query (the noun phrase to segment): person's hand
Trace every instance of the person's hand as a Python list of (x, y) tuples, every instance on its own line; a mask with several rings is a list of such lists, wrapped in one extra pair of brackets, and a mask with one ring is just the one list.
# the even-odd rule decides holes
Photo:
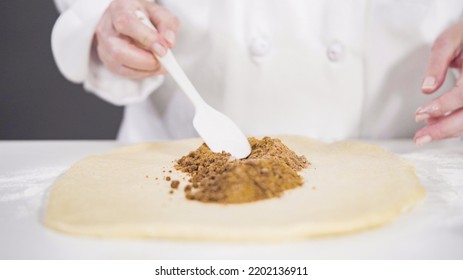
[[(101, 61), (108, 69), (117, 74), (132, 79), (142, 79), (150, 76), (163, 74), (164, 70), (153, 54), (153, 52), (160, 56), (166, 55), (167, 49), (174, 47), (176, 33), (179, 28), (179, 20), (163, 7), (154, 3), (143, 0), (114, 0), (107, 9), (101, 19), (96, 29), (95, 37), (95, 41), (97, 53)], [(134, 12), (138, 10), (146, 14), (158, 31), (157, 32), (149, 28), (139, 20)]]
[(433, 141), (449, 138), (463, 136), (463, 76), (461, 72), (463, 69), (463, 21), (460, 21), (442, 33), (436, 40), (433, 45), (430, 58), (425, 71), (425, 76), (422, 88), (423, 93), (428, 94), (433, 93), (440, 88), (444, 81), (449, 68), (455, 68), (460, 70), (460, 76), (456, 84), (452, 89), (417, 109), (416, 114), (416, 122), (424, 122), (428, 125), (416, 132), (414, 139), (415, 143), (420, 146)]

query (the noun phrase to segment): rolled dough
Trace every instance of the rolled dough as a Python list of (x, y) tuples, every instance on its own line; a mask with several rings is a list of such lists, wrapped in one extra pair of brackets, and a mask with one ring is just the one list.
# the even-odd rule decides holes
[[(304, 154), (311, 163), (309, 168), (301, 172), (305, 182), (303, 186), (286, 192), (282, 197), (250, 203), (230, 205), (208, 204), (185, 199), (182, 188), (188, 178), (173, 168), (173, 162), (177, 159), (198, 147), (202, 142), (198, 139), (170, 142), (137, 144), (117, 149), (108, 153), (87, 157), (76, 163), (58, 179), (49, 195), (44, 221), (48, 227), (71, 234), (106, 237), (192, 239), (231, 241), (272, 241), (298, 239), (308, 237), (341, 234), (384, 225), (412, 207), (424, 197), (425, 192), (415, 174), (414, 167), (393, 154), (373, 145), (359, 142), (340, 142), (328, 144), (297, 136), (280, 136), (281, 140), (298, 154)], [(182, 181), (180, 189), (169, 195), (170, 183), (164, 180), (165, 175)]]

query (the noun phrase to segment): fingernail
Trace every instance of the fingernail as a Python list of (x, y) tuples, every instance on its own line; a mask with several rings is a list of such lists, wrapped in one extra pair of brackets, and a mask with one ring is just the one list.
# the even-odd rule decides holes
[(421, 146), (425, 145), (426, 144), (432, 142), (432, 140), (431, 136), (427, 135), (420, 137), (415, 140), (415, 144), (420, 147)]
[(165, 47), (158, 43), (155, 43), (152, 48), (153, 48), (153, 50), (156, 54), (160, 56), (164, 56), (165, 55), (167, 51)]
[(169, 30), (167, 30), (164, 35), (165, 39), (171, 44), (174, 45), (175, 41), (175, 33), (173, 31)]
[(417, 122), (421, 122), (425, 120), (429, 119), (430, 115), (426, 113), (421, 113), (423, 114), (417, 114), (415, 117), (415, 121)]
[(423, 82), (422, 87), (423, 90), (433, 90), (435, 88), (436, 84), (436, 80), (433, 76), (429, 76), (428, 78), (427, 76)]
[(416, 114), (430, 114), (434, 113), (439, 112), (440, 108), (439, 109), (439, 104), (435, 103), (437, 102), (433, 102), (426, 105), (420, 107), (416, 110)]

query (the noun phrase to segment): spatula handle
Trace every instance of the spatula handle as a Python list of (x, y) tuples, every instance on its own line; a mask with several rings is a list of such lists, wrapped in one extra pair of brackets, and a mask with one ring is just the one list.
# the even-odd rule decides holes
[[(163, 57), (159, 56), (153, 52), (155, 56), (169, 73), (183, 91), (191, 101), (195, 107), (202, 105), (205, 103), (193, 85), (179, 65), (171, 51), (168, 48), (166, 55), (162, 56)], [(136, 10), (135, 14), (145, 25), (154, 30), (157, 31), (157, 30), (146, 15), (142, 11)]]

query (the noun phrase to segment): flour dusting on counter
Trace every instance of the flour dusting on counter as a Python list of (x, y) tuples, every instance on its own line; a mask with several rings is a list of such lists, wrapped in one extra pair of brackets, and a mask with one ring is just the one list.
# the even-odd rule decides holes
[(11, 213), (11, 217), (20, 218), (40, 208), (43, 196), (46, 192), (52, 183), (61, 173), (65, 171), (67, 167), (63, 166), (57, 167), (41, 167), (8, 173), (0, 174), (0, 203), (8, 203), (14, 205)]
[(463, 150), (447, 148), (445, 149), (431, 149), (402, 155), (403, 158), (413, 163), (416, 167), (418, 176), (425, 186), (428, 193), (428, 195), (425, 201), (425, 205), (422, 209), (429, 212), (429, 214), (434, 215), (438, 223), (453, 227), (463, 228)]

